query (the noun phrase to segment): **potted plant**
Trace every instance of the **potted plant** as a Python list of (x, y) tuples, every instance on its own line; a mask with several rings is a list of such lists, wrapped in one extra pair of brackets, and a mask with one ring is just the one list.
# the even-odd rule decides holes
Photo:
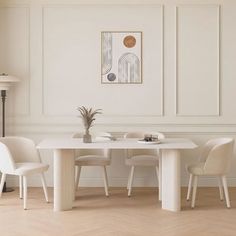
[(83, 106), (82, 107), (78, 107), (77, 109), (80, 113), (81, 114), (80, 117), (82, 119), (82, 123), (83, 123), (85, 129), (85, 133), (83, 137), (83, 142), (86, 143), (91, 143), (92, 141), (91, 136), (89, 132), (89, 130), (93, 125), (94, 120), (95, 122), (95, 115), (98, 114), (102, 114), (101, 109), (98, 109), (94, 110), (91, 108), (87, 108)]

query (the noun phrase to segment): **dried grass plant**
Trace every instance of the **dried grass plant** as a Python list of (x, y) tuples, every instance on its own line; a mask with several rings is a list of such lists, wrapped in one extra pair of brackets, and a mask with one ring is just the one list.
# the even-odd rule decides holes
[(97, 109), (93, 110), (92, 108), (87, 108), (83, 106), (82, 107), (78, 107), (77, 109), (80, 113), (80, 116), (79, 116), (82, 120), (85, 130), (85, 133), (88, 134), (89, 134), (89, 129), (92, 127), (95, 120), (95, 116), (98, 114), (102, 114), (101, 109)]

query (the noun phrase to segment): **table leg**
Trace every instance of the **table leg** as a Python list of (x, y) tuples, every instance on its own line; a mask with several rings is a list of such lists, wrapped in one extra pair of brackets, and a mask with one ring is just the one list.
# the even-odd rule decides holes
[(176, 211), (176, 212), (181, 210), (181, 200), (180, 169), (180, 155), (178, 150), (172, 150), (164, 149), (166, 150), (162, 150), (162, 209), (168, 210), (171, 211)]
[(54, 151), (54, 211), (56, 211), (71, 210), (73, 205), (75, 191), (74, 193), (74, 166), (75, 162), (74, 158), (74, 154), (73, 150), (67, 149), (57, 149), (55, 150)]

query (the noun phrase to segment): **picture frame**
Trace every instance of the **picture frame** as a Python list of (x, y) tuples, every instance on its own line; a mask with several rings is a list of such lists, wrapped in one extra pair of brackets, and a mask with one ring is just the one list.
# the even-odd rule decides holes
[(101, 84), (142, 84), (142, 31), (102, 31), (101, 34)]

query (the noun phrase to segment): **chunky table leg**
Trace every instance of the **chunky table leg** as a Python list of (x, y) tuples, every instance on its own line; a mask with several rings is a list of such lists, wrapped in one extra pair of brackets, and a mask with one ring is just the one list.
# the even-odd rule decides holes
[(181, 199), (180, 168), (180, 155), (178, 150), (171, 150), (165, 149), (167, 150), (162, 150), (162, 209), (168, 210), (171, 211), (176, 211), (176, 212), (181, 210)]
[(74, 167), (75, 162), (74, 158), (74, 154), (73, 150), (67, 149), (57, 149), (55, 150), (54, 151), (54, 211), (56, 211), (71, 210), (73, 205), (75, 191), (74, 193), (74, 171), (75, 165)]

